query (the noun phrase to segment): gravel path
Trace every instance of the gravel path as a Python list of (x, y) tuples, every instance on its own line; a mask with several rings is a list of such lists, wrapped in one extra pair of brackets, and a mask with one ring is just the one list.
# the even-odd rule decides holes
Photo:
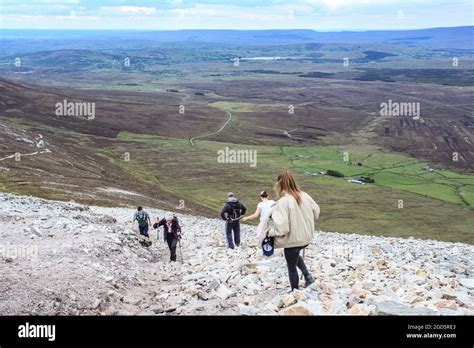
[[(306, 315), (347, 314), (362, 315), (393, 314), (474, 315), (474, 247), (466, 244), (318, 232), (306, 252), (305, 260), (317, 281), (309, 288), (289, 294), (286, 265), (280, 249), (270, 258), (263, 257), (257, 245), (254, 227), (242, 225), (243, 247), (234, 251), (226, 250), (223, 221), (213, 219), (177, 214), (183, 227), (182, 262), (170, 263), (168, 250), (163, 240), (161, 230), (159, 240), (155, 230), (151, 232), (153, 244), (149, 247), (142, 245), (135, 225), (130, 222), (135, 209), (90, 207), (70, 202), (47, 201), (37, 198), (0, 193), (0, 315), (170, 315), (183, 314)], [(165, 211), (150, 209), (151, 218), (164, 217)]]

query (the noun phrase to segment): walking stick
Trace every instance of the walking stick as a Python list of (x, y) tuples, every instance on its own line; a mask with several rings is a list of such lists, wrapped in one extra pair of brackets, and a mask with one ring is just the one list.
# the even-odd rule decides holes
[(178, 240), (179, 248), (181, 262), (183, 265), (183, 259), (182, 250), (181, 246), (180, 239)]

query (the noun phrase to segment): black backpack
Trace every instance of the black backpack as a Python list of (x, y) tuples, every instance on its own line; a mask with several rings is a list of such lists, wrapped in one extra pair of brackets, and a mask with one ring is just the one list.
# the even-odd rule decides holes
[(233, 220), (236, 220), (240, 218), (241, 212), (241, 206), (239, 202), (237, 201), (235, 202), (229, 202), (228, 204), (230, 205), (231, 209), (231, 213), (229, 217)]

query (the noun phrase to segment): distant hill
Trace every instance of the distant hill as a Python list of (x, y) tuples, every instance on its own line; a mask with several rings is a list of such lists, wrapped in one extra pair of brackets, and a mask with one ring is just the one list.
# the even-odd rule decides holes
[(0, 39), (5, 49), (12, 42), (18, 43), (18, 39), (31, 40), (51, 40), (55, 43), (56, 49), (68, 47), (74, 47), (74, 43), (67, 40), (73, 38), (86, 40), (100, 44), (106, 41), (109, 46), (132, 39), (142, 42), (156, 41), (160, 43), (187, 42), (215, 43), (243, 45), (279, 44), (298, 43), (386, 43), (408, 45), (419, 45), (432, 48), (457, 48), (472, 49), (474, 38), (474, 26), (463, 26), (461, 27), (437, 28), (410, 30), (347, 31), (329, 32), (323, 32), (306, 29), (280, 30), (186, 30), (164, 31), (121, 31), (105, 30), (101, 31), (81, 30), (62, 31), (48, 30), (24, 30), (4, 29), (0, 31)]
[(166, 31), (126, 34), (130, 36), (136, 36), (143, 39), (150, 39), (159, 40), (164, 42), (183, 41), (208, 42), (216, 42), (246, 44), (262, 44), (314, 42), (325, 43), (381, 43), (385, 42), (414, 43), (419, 45), (443, 48), (473, 48), (474, 26), (464, 26), (466, 27), (438, 28), (417, 30), (377, 31), (362, 31), (320, 32), (312, 30), (245, 30), (241, 31), (233, 30), (198, 30)]

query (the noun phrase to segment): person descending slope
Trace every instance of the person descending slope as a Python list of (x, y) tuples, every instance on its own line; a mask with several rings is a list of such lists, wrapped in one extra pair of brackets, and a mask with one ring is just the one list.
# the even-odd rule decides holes
[[(226, 221), (226, 236), (229, 249), (234, 249), (234, 243), (235, 241), (235, 246), (239, 247), (241, 242), (240, 239), (240, 220), (241, 216), (245, 214), (247, 209), (241, 202), (239, 202), (232, 192), (229, 192), (227, 196), (228, 200), (224, 206), (221, 212), (221, 218)], [(235, 234), (232, 236), (232, 232)]]
[(170, 262), (176, 261), (176, 251), (177, 245), (181, 239), (181, 228), (178, 220), (176, 216), (167, 215), (164, 219), (160, 220), (158, 217), (156, 222), (153, 226), (154, 229), (158, 229), (160, 226), (164, 226), (164, 239), (168, 246), (170, 250)]
[(287, 171), (283, 171), (278, 177), (274, 187), (278, 199), (276, 203), (273, 207), (265, 225), (264, 230), (265, 234), (270, 237), (274, 237), (274, 248), (283, 248), (289, 274), (289, 278), (291, 290), (298, 289), (299, 285), (298, 273), (297, 268), (300, 269), (306, 280), (306, 287), (312, 284), (315, 280), (308, 270), (303, 260), (300, 255), (300, 251), (307, 247), (313, 239), (315, 220), (319, 218), (320, 208), (312, 198), (306, 193), (301, 191), (292, 174)]
[(260, 215), (260, 222), (256, 230), (258, 240), (263, 240), (264, 237), (263, 228), (267, 219), (270, 214), (272, 206), (275, 204), (275, 201), (268, 199), (268, 195), (267, 191), (262, 191), (260, 194), (260, 198), (261, 202), (258, 203), (255, 213), (242, 219), (242, 222), (244, 222), (258, 218)]
[(151, 221), (148, 213), (140, 206), (138, 206), (137, 210), (134, 215), (134, 221), (138, 221), (139, 230), (140, 234), (146, 237), (149, 237), (148, 232), (149, 226), (151, 225)]

